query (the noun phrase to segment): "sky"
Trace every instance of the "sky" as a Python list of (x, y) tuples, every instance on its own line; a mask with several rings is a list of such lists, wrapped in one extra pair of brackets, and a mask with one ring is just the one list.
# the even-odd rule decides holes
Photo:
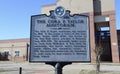
[[(0, 0), (0, 40), (11, 39), (29, 38), (30, 38), (30, 19), (32, 15), (42, 14), (41, 13), (41, 6), (45, 5), (54, 4), (58, 1), (56, 0)], [(120, 5), (120, 0), (115, 0), (116, 12), (116, 19), (117, 29), (120, 29), (120, 10), (119, 3)]]

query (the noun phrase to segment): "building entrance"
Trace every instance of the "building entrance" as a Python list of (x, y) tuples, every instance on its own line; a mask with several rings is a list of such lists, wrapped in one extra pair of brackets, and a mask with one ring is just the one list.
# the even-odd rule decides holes
[[(111, 41), (110, 41), (110, 30), (109, 30), (109, 23), (108, 22), (104, 23), (104, 26), (103, 23), (97, 23), (95, 24), (95, 29), (96, 31), (95, 32), (96, 32), (95, 34), (96, 34), (96, 45), (100, 45), (103, 50), (101, 50), (102, 51), (101, 58), (100, 58), (101, 62), (112, 62)], [(106, 24), (106, 25), (105, 25)]]
[(102, 62), (112, 62), (112, 56), (111, 49), (110, 38), (106, 38), (102, 40), (101, 43), (103, 50), (102, 55), (101, 53), (101, 58), (100, 58)]

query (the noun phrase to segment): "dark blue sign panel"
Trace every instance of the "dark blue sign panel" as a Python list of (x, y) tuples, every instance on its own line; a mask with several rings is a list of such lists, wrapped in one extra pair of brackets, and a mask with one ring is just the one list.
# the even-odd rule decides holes
[(90, 61), (89, 41), (89, 30), (88, 17), (86, 16), (76, 14), (72, 15), (70, 15), (70, 11), (66, 10), (63, 9), (65, 8), (59, 7), (55, 9), (56, 10), (50, 12), (50, 16), (44, 15), (36, 15), (31, 17), (31, 30), (30, 53), (30, 61), (33, 62), (85, 62)]

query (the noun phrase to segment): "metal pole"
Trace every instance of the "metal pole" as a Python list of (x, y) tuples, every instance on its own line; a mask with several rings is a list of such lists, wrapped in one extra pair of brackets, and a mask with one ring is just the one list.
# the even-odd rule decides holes
[(55, 69), (55, 74), (63, 74), (62, 71), (62, 69), (65, 65), (72, 64), (72, 62), (44, 62), (47, 64), (52, 65)]
[(62, 68), (60, 63), (56, 63), (55, 68), (55, 74), (62, 74)]
[(20, 67), (19, 70), (19, 74), (22, 74), (22, 67)]

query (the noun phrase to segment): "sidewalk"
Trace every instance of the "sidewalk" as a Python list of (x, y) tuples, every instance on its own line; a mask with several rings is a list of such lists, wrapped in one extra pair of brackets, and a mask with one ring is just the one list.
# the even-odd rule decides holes
[[(19, 74), (19, 69), (21, 66), (23, 70), (23, 74), (54, 74), (54, 69), (55, 71), (54, 67), (53, 67), (49, 65), (47, 65), (43, 63), (27, 63), (29, 62), (21, 63), (7, 62), (0, 62), (0, 71), (1, 69), (6, 70), (8, 71), (4, 72), (0, 72), (0, 74)], [(85, 69), (90, 70), (96, 70), (96, 68), (95, 64), (87, 63), (73, 63), (73, 64), (65, 66), (63, 69), (63, 74), (79, 74), (81, 70)], [(120, 64), (106, 63), (101, 63), (101, 65), (100, 70), (103, 71), (120, 71)]]

